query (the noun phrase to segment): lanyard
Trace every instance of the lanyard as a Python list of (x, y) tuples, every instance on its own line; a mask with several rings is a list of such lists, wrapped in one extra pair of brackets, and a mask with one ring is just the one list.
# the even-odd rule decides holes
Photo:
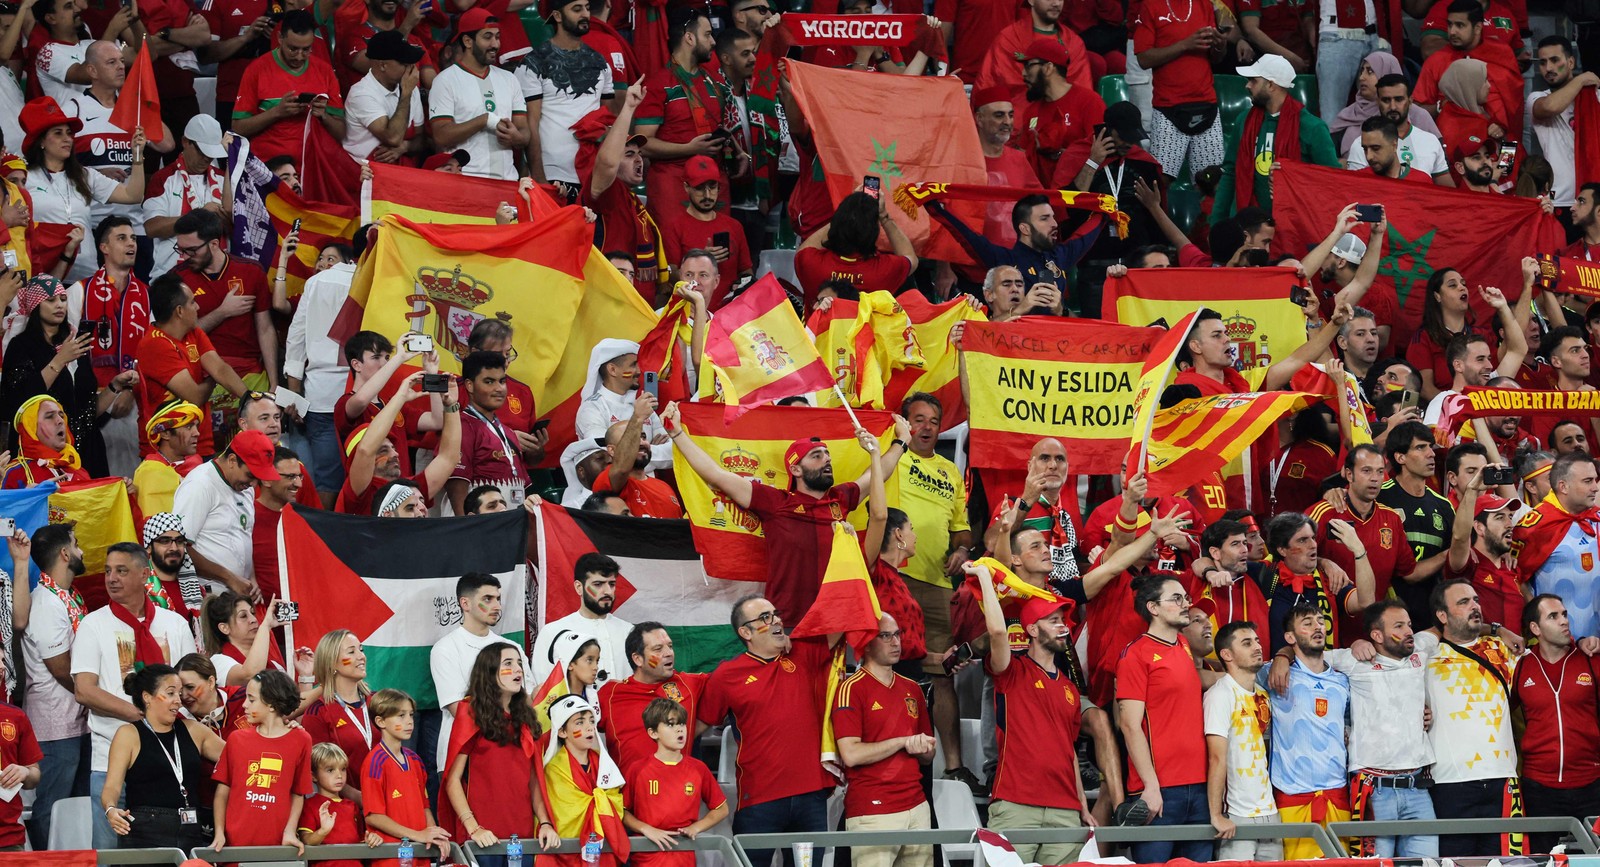
[(1127, 162), (1126, 158), (1118, 163), (1116, 175), (1114, 179), (1108, 166), (1106, 169), (1106, 181), (1113, 198), (1118, 198), (1120, 201), (1120, 190), (1123, 184)]
[(472, 406), (466, 406), (467, 412), (484, 423), (494, 433), (505, 449), (507, 461), (514, 473), (521, 474), (519, 467), (520, 456), (517, 450), (510, 442), (499, 424), (498, 419), (491, 419)]
[(182, 719), (175, 721), (173, 730), (174, 738), (174, 745), (173, 752), (169, 752), (147, 720), (141, 721), (154, 737), (159, 748), (171, 767), (177, 782), (180, 795), (185, 809), (189, 809), (182, 765), (175, 754), (181, 752), (177, 742), (176, 726), (182, 725)]
[(363, 736), (364, 743), (370, 747), (372, 743), (371, 737), (372, 727), (368, 711), (364, 703), (360, 703), (361, 713), (359, 717), (351, 711), (351, 705), (347, 704), (343, 699), (335, 695), (335, 700), (340, 706), (344, 714)]

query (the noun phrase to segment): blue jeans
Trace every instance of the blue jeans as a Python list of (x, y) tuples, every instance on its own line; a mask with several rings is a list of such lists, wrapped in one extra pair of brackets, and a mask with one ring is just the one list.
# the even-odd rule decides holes
[[(52, 808), (57, 801), (67, 798), (87, 794), (87, 770), (89, 762), (89, 736), (85, 734), (76, 737), (39, 742), (43, 758), (40, 763), (41, 777), (35, 793), (30, 833), (34, 850), (41, 851), (47, 849)], [(85, 772), (80, 784), (80, 770)]]
[[(1432, 798), (1427, 790), (1385, 787), (1377, 787), (1370, 794), (1368, 809), (1372, 820), (1377, 821), (1411, 820), (1416, 819), (1430, 820), (1435, 818)], [(1380, 858), (1438, 858), (1438, 837), (1430, 835), (1411, 835), (1398, 837), (1374, 837), (1375, 855)]]
[[(91, 801), (92, 829), (92, 839), (95, 849), (99, 850), (118, 849), (118, 837), (112, 829), (102, 807), (102, 794), (108, 774), (103, 771), (91, 771), (90, 775), (89, 794)], [(117, 805), (125, 807), (126, 801), (124, 793), (118, 793)]]
[(1378, 50), (1379, 39), (1375, 34), (1359, 39), (1342, 38), (1331, 34), (1321, 34), (1317, 48), (1316, 69), (1319, 91), (1320, 117), (1325, 120), (1333, 118), (1350, 102), (1350, 91), (1359, 73), (1361, 64), (1366, 56)]
[[(1176, 786), (1161, 787), (1162, 813), (1150, 822), (1150, 826), (1210, 824), (1210, 814), (1205, 783)], [(1187, 858), (1196, 862), (1212, 861), (1214, 844), (1211, 840), (1195, 841), (1156, 841), (1131, 844), (1131, 858), (1137, 864), (1159, 864), (1178, 858)]]
[(320, 492), (336, 493), (341, 489), (345, 475), (341, 458), (341, 448), (332, 413), (307, 413), (305, 417), (306, 438), (309, 442), (309, 456), (302, 454), (311, 469), (313, 485)]
[[(748, 806), (740, 806), (734, 815), (733, 834), (827, 832), (827, 807), (828, 789), (791, 796)], [(758, 850), (749, 852), (752, 863), (764, 867), (771, 863), (772, 850)], [(780, 865), (787, 864), (790, 857), (787, 849), (779, 851), (782, 858)], [(821, 852), (813, 855), (813, 863), (820, 863)]]

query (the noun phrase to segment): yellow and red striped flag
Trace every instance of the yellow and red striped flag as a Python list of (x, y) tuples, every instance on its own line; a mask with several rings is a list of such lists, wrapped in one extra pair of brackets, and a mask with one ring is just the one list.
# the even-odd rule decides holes
[(641, 371), (655, 372), (658, 376), (658, 396), (663, 406), (669, 401), (687, 400), (694, 394), (688, 383), (685, 358), (692, 341), (691, 303), (685, 298), (674, 298), (663, 311), (661, 318), (639, 343), (638, 364)]
[(1275, 391), (1216, 395), (1190, 399), (1154, 413), (1149, 440), (1146, 474), (1149, 497), (1176, 496), (1218, 471), (1241, 454), (1284, 414), (1301, 409), (1320, 396), (1304, 392)]
[[(760, 406), (726, 423), (723, 406), (712, 403), (680, 403), (682, 429), (720, 466), (755, 483), (786, 489), (789, 475), (784, 463), (785, 451), (798, 436), (817, 436), (830, 450), (836, 482), (853, 481), (868, 470), (868, 456), (858, 445), (849, 415), (844, 410), (793, 406)], [(760, 521), (712, 488), (675, 452), (674, 467), (682, 501), (690, 521), (697, 551), (702, 555), (707, 575), (726, 580), (765, 582), (767, 575), (767, 552)], [(881, 447), (886, 448), (893, 436), (893, 419), (889, 412), (862, 409), (855, 414), (864, 428), (877, 436)], [(848, 517), (858, 528), (865, 526), (865, 504)], [(887, 501), (896, 503), (897, 491), (891, 474)]]
[(771, 273), (751, 286), (737, 298), (718, 310), (708, 329), (700, 386), (702, 398), (715, 393), (725, 405), (726, 419), (729, 423), (755, 406), (786, 397), (806, 394), (833, 386), (833, 379), (776, 278)]
[[(884, 408), (886, 386), (895, 372), (908, 369), (922, 371), (925, 360), (909, 315), (890, 292), (882, 291), (863, 292), (858, 302), (835, 301), (828, 311), (813, 316), (814, 321), (827, 323), (822, 331), (813, 326), (819, 354), (833, 371), (834, 378), (854, 407)], [(818, 406), (838, 405), (838, 395), (829, 389), (818, 394)], [(845, 380), (839, 380), (840, 368), (848, 366)]]
[(832, 546), (816, 599), (802, 620), (790, 633), (795, 639), (841, 634), (846, 642), (859, 653), (876, 634), (882, 613), (857, 537), (843, 521), (835, 523)]
[(1154, 415), (1162, 394), (1175, 370), (1177, 355), (1184, 346), (1198, 314), (1197, 309), (1185, 316), (1153, 345), (1143, 367), (1134, 400), (1133, 448), (1139, 450), (1139, 459), (1130, 461), (1126, 475), (1130, 477), (1144, 464)]

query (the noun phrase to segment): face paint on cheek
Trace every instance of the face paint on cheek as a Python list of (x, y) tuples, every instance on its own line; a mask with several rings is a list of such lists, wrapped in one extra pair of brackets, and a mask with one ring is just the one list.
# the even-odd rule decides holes
[(660, 655), (655, 653), (652, 653), (647, 655), (647, 665), (652, 668), (660, 665), (662, 659)]
[(490, 612), (490, 606), (487, 602), (479, 600), (476, 604), (477, 609), (482, 613), (486, 614)]
[(771, 631), (771, 625), (763, 622), (759, 622), (755, 624), (754, 629), (757, 633), (767, 633)]
[(341, 657), (338, 663), (342, 666), (352, 665), (356, 662), (353, 657)]

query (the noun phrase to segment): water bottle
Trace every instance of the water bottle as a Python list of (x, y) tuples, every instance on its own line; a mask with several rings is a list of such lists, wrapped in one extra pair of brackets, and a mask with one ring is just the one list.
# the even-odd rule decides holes
[(582, 861), (587, 864), (598, 864), (601, 858), (602, 842), (599, 835), (591, 832), (582, 848)]
[(409, 838), (402, 838), (398, 846), (397, 858), (399, 867), (415, 867), (414, 856), (414, 848)]
[(506, 859), (507, 867), (522, 867), (523, 863), (523, 846), (518, 835), (512, 834), (506, 845)]

